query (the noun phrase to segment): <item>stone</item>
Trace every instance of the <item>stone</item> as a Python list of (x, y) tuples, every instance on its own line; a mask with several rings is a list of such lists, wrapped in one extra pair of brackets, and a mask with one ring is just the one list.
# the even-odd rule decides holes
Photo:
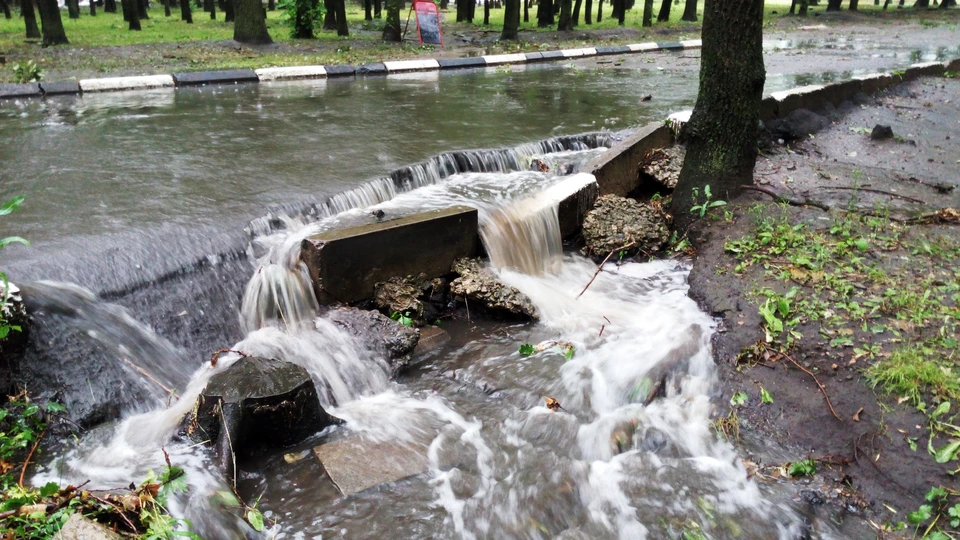
[(380, 441), (376, 442), (353, 438), (334, 441), (315, 447), (314, 452), (331, 480), (344, 495), (358, 493), (384, 483), (393, 482), (425, 472), (429, 465), (426, 446), (418, 443), (405, 444), (394, 441)]
[(582, 234), (585, 245), (582, 251), (586, 255), (596, 257), (604, 257), (611, 252), (617, 250), (634, 241), (635, 245), (625, 250), (631, 255), (640, 252), (648, 254), (658, 252), (667, 241), (670, 233), (664, 213), (654, 206), (642, 204), (632, 199), (611, 195), (604, 195), (599, 198), (593, 210), (588, 213), (583, 223)]
[(326, 317), (332, 322), (352, 335), (358, 337), (358, 341), (363, 344), (368, 350), (376, 355), (386, 359), (394, 375), (398, 375), (409, 362), (410, 356), (417, 345), (420, 338), (420, 332), (415, 328), (407, 327), (378, 312), (349, 307), (339, 307), (326, 312)]
[(81, 91), (79, 83), (76, 81), (58, 81), (56, 82), (40, 82), (39, 85), (44, 94), (48, 96), (57, 95), (62, 95), (79, 94)]
[(452, 69), (469, 68), (482, 67), (486, 66), (486, 63), (482, 57), (470, 57), (466, 58), (438, 59), (439, 69)]
[(42, 95), (42, 91), (38, 83), (25, 83), (23, 84), (0, 84), (0, 99), (9, 99), (27, 97), (38, 97)]
[(374, 297), (377, 307), (386, 314), (400, 313), (413, 318), (416, 326), (423, 326), (427, 320), (435, 318), (439, 310), (435, 307), (436, 303), (442, 306), (446, 297), (446, 281), (441, 278), (429, 279), (426, 274), (422, 273), (415, 276), (409, 276), (405, 278), (394, 277), (384, 282), (380, 282), (376, 284)]
[(208, 71), (177, 73), (173, 75), (177, 86), (189, 86), (219, 84), (233, 84), (251, 82), (259, 82), (259, 78), (257, 74), (253, 69), (247, 68), (243, 69)]
[(888, 139), (893, 138), (894, 134), (891, 126), (876, 124), (872, 130), (870, 135), (871, 139), (876, 140), (884, 140)]
[(800, 108), (793, 111), (783, 118), (774, 119), (767, 122), (767, 126), (773, 134), (787, 141), (790, 141), (806, 137), (828, 126), (830, 123), (828, 119), (807, 109)]
[(461, 258), (454, 262), (453, 271), (460, 276), (450, 283), (450, 293), (457, 297), (465, 299), (468, 303), (473, 302), (475, 307), (483, 307), (497, 314), (539, 320), (539, 312), (528, 297), (516, 289), (499, 281), (493, 272), (478, 259)]
[(149, 75), (146, 76), (112, 77), (104, 78), (86, 79), (80, 80), (78, 83), (83, 93), (98, 92), (103, 92), (152, 89), (159, 88), (172, 88), (174, 85), (174, 79), (169, 75)]
[(339, 424), (343, 421), (329, 414), (321, 407), (316, 387), (310, 375), (303, 367), (284, 361), (253, 357), (242, 357), (226, 368), (212, 376), (199, 397), (187, 430), (192, 437), (213, 442), (218, 464), (228, 479), (234, 476), (235, 455), (246, 455), (255, 450), (285, 448), (299, 443), (329, 426)]
[(120, 540), (121, 536), (117, 533), (112, 531), (103, 525), (92, 520), (78, 513), (71, 515), (58, 533), (54, 536), (54, 540)]
[(648, 157), (641, 164), (640, 171), (649, 177), (663, 188), (670, 190), (674, 189), (677, 183), (680, 171), (682, 167), (685, 154), (685, 148), (681, 146), (674, 146), (666, 148), (657, 149), (650, 153)]
[(328, 78), (339, 77), (347, 77), (356, 75), (357, 68), (351, 65), (326, 65), (324, 67)]
[(418, 357), (438, 350), (445, 344), (450, 341), (451, 337), (448, 332), (437, 326), (429, 325), (420, 329), (420, 337), (417, 346), (413, 352), (413, 356)]
[(612, 194), (624, 196), (633, 191), (639, 186), (638, 167), (648, 153), (656, 149), (672, 146), (674, 139), (672, 130), (661, 121), (647, 124), (584, 166), (582, 170), (595, 176), (601, 194)]

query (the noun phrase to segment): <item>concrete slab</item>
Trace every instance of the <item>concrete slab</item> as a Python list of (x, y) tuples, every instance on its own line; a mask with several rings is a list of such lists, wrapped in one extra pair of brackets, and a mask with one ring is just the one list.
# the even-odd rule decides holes
[(784, 91), (771, 93), (772, 97), (778, 101), (778, 115), (782, 117), (789, 114), (795, 110), (802, 108), (813, 110), (821, 108), (826, 101), (824, 89), (824, 85), (810, 85), (791, 89)]
[(543, 54), (542, 52), (536, 52), (534, 53), (525, 53), (525, 58), (528, 63), (544, 61)]
[(174, 79), (169, 75), (152, 75), (150, 76), (143, 76), (121, 77), (90, 79), (80, 80), (79, 83), (82, 92), (100, 92), (149, 89), (170, 87), (174, 87)]
[(679, 42), (673, 41), (671, 42), (658, 42), (657, 44), (661, 50), (681, 50), (685, 47)]
[(597, 54), (596, 48), (590, 47), (591, 48), (568, 49), (560, 51), (566, 57), (571, 57), (594, 56)]
[(219, 84), (233, 84), (251, 82), (260, 82), (257, 73), (251, 69), (238, 69), (234, 70), (202, 71), (197, 72), (177, 73), (172, 76), (176, 82), (177, 86), (189, 86)]
[(853, 77), (855, 79), (861, 81), (862, 91), (866, 94), (872, 94), (878, 91), (886, 88), (899, 81), (899, 77), (896, 77), (888, 73), (872, 73)]
[(914, 63), (906, 70), (905, 79), (912, 80), (924, 76), (939, 76), (943, 74), (945, 70), (943, 63), (939, 62)]
[(680, 43), (684, 49), (693, 49), (702, 48), (702, 40), (696, 39), (698, 40), (686, 40), (680, 41)]
[(596, 50), (598, 55), (606, 55), (623, 54), (631, 52), (630, 46), (603, 46), (601, 47), (597, 47)]
[(659, 44), (651, 42), (646, 43), (634, 44), (627, 45), (633, 53), (634, 52), (659, 50)]
[(324, 67), (328, 78), (337, 77), (347, 77), (355, 75), (357, 70), (355, 66), (349, 65), (336, 65), (332, 66), (328, 65)]
[(647, 153), (659, 148), (667, 147), (673, 145), (673, 132), (662, 122), (653, 122), (643, 127), (587, 164), (583, 169), (596, 177), (600, 194), (612, 194), (625, 196), (639, 186), (639, 165)]
[(79, 94), (81, 91), (78, 81), (59, 81), (57, 82), (40, 82), (39, 84), (41, 89), (45, 95), (60, 95)]
[(263, 68), (255, 70), (256, 75), (261, 82), (308, 79), (325, 78), (326, 72), (323, 66), (317, 65), (311, 66), (273, 67), (267, 68)]
[(440, 69), (452, 69), (467, 68), (482, 67), (486, 66), (486, 63), (482, 57), (472, 57), (468, 58), (441, 59), (438, 62)]
[(4, 99), (28, 97), (38, 97), (42, 95), (42, 92), (38, 84), (34, 83), (29, 83), (25, 84), (0, 84), (0, 99)]
[(421, 60), (388, 61), (383, 63), (386, 69), (389, 73), (411, 71), (430, 71), (439, 69), (439, 65), (436, 59), (425, 59)]
[(332, 481), (344, 495), (358, 493), (381, 484), (398, 481), (425, 472), (429, 465), (426, 446), (413, 443), (407, 445), (392, 441), (375, 442), (354, 438), (334, 441), (315, 447), (314, 452)]
[(487, 65), (496, 65), (512, 63), (525, 63), (526, 59), (525, 55), (521, 53), (516, 53), (514, 54), (486, 55), (482, 57)]
[(424, 273), (431, 278), (449, 274), (453, 261), (461, 257), (471, 257), (479, 253), (478, 216), (476, 209), (456, 206), (450, 208), (391, 219), (326, 232), (306, 238), (301, 245), (301, 257), (307, 265), (319, 301), (323, 304), (338, 302), (352, 303), (373, 297), (376, 283), (394, 277)]
[(387, 71), (386, 66), (381, 62), (376, 63), (371, 63), (362, 65), (357, 67), (356, 72), (357, 75), (367, 76), (386, 75)]
[(560, 59), (564, 58), (563, 52), (558, 50), (556, 51), (546, 51), (540, 53), (543, 60), (553, 60)]

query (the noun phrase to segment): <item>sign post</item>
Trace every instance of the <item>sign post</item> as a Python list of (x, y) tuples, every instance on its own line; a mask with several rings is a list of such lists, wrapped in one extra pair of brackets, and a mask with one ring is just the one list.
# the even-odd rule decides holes
[(436, 4), (431, 0), (414, 0), (409, 13), (404, 30), (404, 36), (406, 34), (409, 23), (410, 15), (416, 12), (416, 20), (419, 44), (431, 44), (443, 46), (443, 38), (440, 26), (439, 11)]

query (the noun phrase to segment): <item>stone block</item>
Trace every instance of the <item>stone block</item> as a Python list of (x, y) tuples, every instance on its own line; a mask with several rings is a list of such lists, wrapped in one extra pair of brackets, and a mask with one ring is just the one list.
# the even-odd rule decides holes
[(438, 61), (440, 69), (450, 69), (469, 68), (482, 67), (486, 66), (486, 63), (482, 57), (470, 57), (466, 58), (440, 59)]
[(261, 82), (309, 79), (326, 78), (326, 72), (323, 66), (315, 65), (317, 66), (300, 66), (263, 68), (255, 70), (256, 75)]
[(875, 93), (899, 82), (901, 78), (888, 73), (876, 73), (857, 76), (853, 78), (861, 82), (862, 92), (868, 95)]
[(907, 80), (913, 80), (925, 76), (941, 76), (945, 70), (944, 65), (940, 62), (926, 62), (913, 64), (905, 70), (904, 78)]
[(373, 298), (377, 282), (385, 281), (392, 277), (425, 274), (432, 279), (449, 273), (453, 261), (459, 258), (473, 256), (479, 252), (478, 227), (478, 215), (475, 209), (457, 206), (446, 209), (432, 211), (325, 232), (306, 238), (302, 244), (301, 258), (306, 262), (318, 299), (323, 305), (337, 302), (350, 303)]
[(675, 41), (669, 42), (658, 42), (657, 44), (660, 50), (681, 50), (685, 47), (679, 42)]
[(528, 63), (544, 61), (543, 54), (542, 52), (536, 52), (534, 53), (525, 53), (525, 58)]
[(357, 67), (356, 72), (357, 75), (368, 76), (383, 75), (387, 75), (387, 69), (384, 63), (379, 62), (377, 63), (371, 63), (362, 65)]
[(515, 63), (525, 63), (526, 59), (525, 55), (521, 53), (517, 53), (513, 54), (487, 55), (482, 57), (488, 66), (495, 65)]
[(349, 65), (328, 65), (324, 67), (328, 78), (337, 77), (345, 77), (354, 76), (357, 70), (355, 66)]
[(153, 75), (149, 76), (116, 77), (79, 80), (79, 85), (83, 92), (100, 92), (165, 88), (174, 86), (174, 79), (169, 75)]
[(0, 84), (0, 99), (4, 99), (30, 97), (38, 97), (42, 95), (40, 87), (37, 83), (28, 83), (26, 84)]
[(630, 46), (609, 46), (603, 47), (597, 47), (596, 50), (598, 55), (610, 55), (630, 53), (631, 51)]
[(235, 70), (201, 71), (197, 72), (178, 73), (173, 75), (177, 86), (189, 86), (219, 84), (232, 84), (252, 82), (260, 82), (257, 73), (251, 69), (237, 69)]
[(78, 81), (59, 81), (57, 82), (40, 82), (39, 84), (41, 89), (45, 95), (60, 95), (79, 94), (81, 91)]
[(121, 536), (107, 527), (88, 518), (79, 513), (73, 513), (57, 534), (53, 538), (56, 540), (121, 540)]
[(639, 165), (648, 153), (658, 148), (664, 148), (673, 145), (673, 132), (662, 122), (653, 122), (643, 127), (587, 164), (583, 170), (594, 175), (599, 186), (600, 195), (611, 194), (625, 196), (639, 186)]
[(436, 59), (424, 59), (420, 60), (389, 61), (383, 63), (386, 69), (390, 73), (412, 71), (431, 71), (439, 69), (439, 65)]
[(632, 52), (651, 51), (659, 50), (660, 48), (658, 44), (653, 42), (645, 42), (647, 43), (633, 44), (628, 45), (628, 46)]
[(771, 93), (771, 96), (777, 100), (778, 116), (783, 117), (798, 109), (816, 110), (822, 107), (827, 102), (825, 89), (826, 87), (822, 85), (809, 85), (795, 88), (784, 91)]
[(680, 43), (684, 49), (697, 49), (702, 48), (702, 40), (699, 39), (695, 40), (688, 40), (680, 41)]
[(545, 51), (540, 53), (543, 60), (555, 60), (565, 58), (563, 52), (558, 50), (553, 51)]

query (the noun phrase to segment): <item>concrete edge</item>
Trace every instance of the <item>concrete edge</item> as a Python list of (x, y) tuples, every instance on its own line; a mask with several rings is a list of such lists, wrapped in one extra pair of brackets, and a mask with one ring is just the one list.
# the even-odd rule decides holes
[(173, 88), (175, 85), (173, 76), (168, 74), (164, 75), (156, 75), (106, 78), (88, 79), (83, 79), (79, 81), (81, 92), (105, 92), (116, 91), (137, 90), (161, 88)]

